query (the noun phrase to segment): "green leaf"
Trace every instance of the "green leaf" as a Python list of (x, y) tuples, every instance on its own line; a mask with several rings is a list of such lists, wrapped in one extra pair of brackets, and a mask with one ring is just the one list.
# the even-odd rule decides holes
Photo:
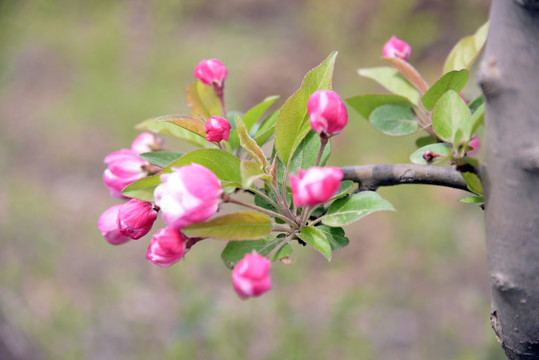
[(460, 199), (459, 200), (460, 202), (465, 203), (484, 203), (484, 198), (481, 196), (468, 196)]
[(265, 155), (261, 148), (257, 144), (249, 135), (245, 126), (245, 125), (240, 117), (235, 118), (237, 132), (238, 134), (241, 146), (256, 160), (262, 170), (265, 172), (267, 171), (269, 166)]
[(137, 155), (146, 161), (154, 165), (164, 168), (173, 161), (177, 159), (183, 155), (175, 152), (163, 151), (154, 151), (152, 152), (144, 153)]
[(195, 119), (184, 115), (172, 114), (171, 115), (167, 115), (159, 117), (154, 121), (158, 122), (162, 121), (164, 122), (168, 122), (181, 127), (201, 137), (205, 138), (207, 135), (205, 131), (205, 124), (200, 120)]
[(401, 73), (403, 77), (409, 81), (418, 91), (422, 96), (429, 89), (428, 85), (418, 72), (411, 64), (406, 61), (396, 57), (384, 57), (383, 59), (388, 62)]
[(168, 122), (164, 121), (155, 121), (163, 117), (154, 118), (148, 119), (136, 125), (135, 129), (145, 131), (147, 131), (169, 135), (188, 142), (193, 144), (199, 147), (215, 147), (215, 145), (207, 141), (203, 138), (196, 134), (183, 128)]
[(179, 167), (195, 163), (202, 165), (210, 170), (222, 181), (241, 183), (242, 181), (240, 167), (240, 161), (238, 158), (227, 152), (219, 149), (200, 149), (187, 153), (180, 158), (168, 165), (162, 172), (171, 172), (171, 167)]
[(300, 233), (296, 234), (299, 238), (308, 244), (312, 246), (328, 259), (329, 262), (331, 259), (331, 247), (329, 242), (323, 232), (316, 228), (311, 226), (305, 226)]
[(463, 136), (462, 140), (467, 141), (471, 136), (472, 125), (471, 121), (471, 114), (469, 109), (457, 92), (453, 90), (449, 90), (440, 98), (434, 109), (432, 116), (432, 122), (433, 128), (438, 136), (444, 141), (453, 143), (455, 134), (458, 129), (462, 130)]
[(247, 129), (250, 130), (253, 126), (270, 106), (280, 97), (278, 96), (268, 96), (263, 101), (246, 112), (242, 119)]
[(294, 93), (285, 103), (282, 108), (276, 123), (275, 132), (275, 147), (279, 157), (286, 166), (288, 164), (297, 147), (310, 130), (310, 126), (308, 121), (307, 104), (309, 98), (316, 90), (330, 90), (332, 79), (334, 66), (337, 52), (332, 52), (325, 61), (307, 73), (299, 90)]
[[(221, 255), (221, 257), (227, 267), (231, 269), (241, 260), (243, 259), (245, 255), (253, 252), (254, 251), (263, 256), (267, 257), (274, 248), (280, 244), (283, 240), (282, 238), (277, 238), (269, 234), (266, 238), (257, 240), (233, 241), (228, 242)], [(272, 256), (271, 261), (274, 261), (291, 255), (293, 250), (289, 244), (285, 244)]]
[(355, 182), (348, 180), (346, 180), (341, 182), (341, 185), (337, 192), (332, 196), (330, 200), (335, 200), (343, 197), (347, 195), (349, 190), (353, 187), (354, 183)]
[(464, 69), (459, 71), (453, 71), (449, 72), (444, 75), (434, 84), (429, 89), (425, 94), (422, 99), (423, 103), (428, 110), (432, 110), (441, 96), (449, 90), (453, 90), (459, 93), (463, 89), (467, 82), (469, 78), (469, 74), (468, 70)]
[(402, 75), (398, 70), (390, 67), (377, 67), (373, 68), (364, 68), (358, 70), (358, 75), (369, 78), (377, 82), (388, 90), (397, 95), (404, 97), (409, 100), (412, 104), (417, 105), (419, 98), (419, 93)]
[(427, 145), (433, 144), (437, 142), (437, 139), (431, 135), (429, 135), (427, 136), (421, 137), (417, 139), (415, 143), (418, 148), (420, 148)]
[(370, 115), (373, 110), (383, 105), (390, 104), (394, 104), (403, 106), (407, 107), (411, 107), (412, 103), (406, 98), (398, 95), (392, 94), (371, 94), (367, 95), (360, 95), (348, 98), (346, 101), (349, 105), (361, 114), (364, 118), (368, 120)]
[(454, 70), (469, 69), (479, 54), (485, 42), (488, 29), (488, 21), (478, 29), (474, 35), (465, 37), (462, 39), (454, 46), (446, 60), (444, 67), (444, 73)]
[(269, 217), (263, 214), (253, 211), (242, 211), (217, 217), (204, 222), (200, 222), (183, 228), (182, 232), (189, 236), (204, 237), (210, 237), (216, 239), (233, 240), (235, 241), (260, 239), (266, 237), (270, 232), (272, 228), (271, 221)]
[(223, 117), (222, 106), (219, 98), (215, 92), (212, 86), (205, 84), (198, 80), (190, 84), (186, 92), (186, 101), (191, 109), (191, 114), (194, 118), (206, 120), (213, 116)]
[(471, 134), (474, 134), (478, 129), (481, 125), (483, 123), (485, 115), (485, 106), (483, 102), (474, 112), (472, 115), (471, 121), (472, 127)]
[(396, 136), (410, 135), (416, 132), (418, 128), (418, 121), (411, 108), (395, 104), (387, 104), (379, 107), (372, 111), (368, 119), (375, 128), (387, 135)]
[(473, 114), (483, 103), (484, 105), (484, 100), (482, 94), (478, 96), (468, 104), (469, 107), (472, 113)]
[(129, 185), (122, 190), (122, 194), (127, 197), (141, 200), (151, 202), (155, 202), (154, 195), (154, 190), (161, 182), (160, 178), (160, 174), (157, 175), (146, 177), (139, 180)]
[[(430, 144), (420, 148), (410, 155), (410, 159), (412, 163), (417, 164), (424, 165), (431, 164), (437, 161), (442, 159), (451, 154), (451, 148), (447, 144), (443, 143), (436, 143), (434, 144)], [(428, 162), (422, 157), (428, 150), (435, 154), (443, 156), (441, 157), (435, 157), (432, 161)]]
[(339, 227), (330, 227), (326, 225), (320, 225), (316, 227), (325, 235), (329, 242), (331, 247), (331, 250), (334, 251), (344, 247), (349, 244), (349, 239), (345, 236), (345, 232), (343, 228)]
[(383, 199), (380, 195), (375, 192), (369, 191), (363, 191), (337, 200), (331, 204), (325, 216), (322, 217), (322, 222), (327, 225), (332, 226), (342, 226), (347, 225), (377, 211), (388, 210), (394, 211), (393, 206), (388, 201)]
[(258, 179), (266, 180), (270, 180), (272, 176), (266, 175), (265, 177), (259, 166), (254, 161), (246, 160), (242, 160), (241, 165), (242, 187), (247, 188), (251, 187), (254, 181)]
[(478, 176), (475, 174), (471, 172), (464, 172), (463, 171), (462, 176), (467, 184), (468, 189), (472, 192), (476, 194), (481, 195), (483, 194), (483, 189), (482, 184)]

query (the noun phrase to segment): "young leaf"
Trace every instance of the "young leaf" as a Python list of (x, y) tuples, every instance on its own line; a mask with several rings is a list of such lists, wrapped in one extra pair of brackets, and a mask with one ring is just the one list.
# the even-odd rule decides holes
[[(422, 165), (432, 164), (434, 162), (442, 159), (451, 154), (451, 148), (447, 144), (443, 143), (437, 143), (433, 144), (430, 144), (420, 148), (410, 155), (410, 159), (412, 163)], [(441, 157), (434, 157), (432, 161), (428, 162), (422, 156), (428, 151), (429, 151), (436, 155), (441, 155)]]
[(141, 200), (151, 202), (155, 202), (154, 195), (154, 190), (161, 182), (160, 178), (160, 174), (157, 175), (146, 177), (139, 180), (129, 185), (122, 190), (122, 194), (127, 197)]
[(427, 136), (421, 137), (417, 139), (415, 143), (418, 148), (420, 148), (427, 145), (433, 144), (437, 142), (437, 139), (431, 135), (429, 135)]
[(205, 131), (205, 126), (203, 122), (187, 116), (181, 115), (173, 114), (171, 115), (167, 115), (159, 117), (154, 121), (159, 122), (168, 122), (181, 127), (201, 137), (206, 138), (207, 135)]
[(245, 126), (241, 118), (237, 117), (235, 119), (237, 132), (238, 134), (241, 146), (256, 160), (260, 167), (264, 172), (268, 171), (269, 166), (265, 155), (261, 148), (257, 144), (249, 135)]
[(383, 199), (380, 195), (375, 192), (369, 191), (365, 191), (350, 195), (335, 201), (331, 204), (325, 216), (322, 217), (322, 222), (327, 225), (335, 227), (347, 225), (377, 211), (388, 210), (394, 211), (393, 206), (388, 201)]
[[(251, 253), (254, 251), (263, 256), (268, 256), (271, 251), (283, 241), (283, 239), (268, 235), (266, 238), (257, 240), (233, 241), (228, 242), (221, 255), (221, 257), (227, 267), (231, 269), (247, 254)], [(290, 256), (292, 253), (292, 247), (288, 244), (286, 244), (278, 250), (270, 260), (274, 261), (284, 257)]]
[(473, 114), (484, 102), (483, 96), (482, 94), (478, 96), (468, 104), (469, 107), (472, 113)]
[(472, 192), (476, 194), (481, 195), (483, 194), (483, 189), (482, 184), (478, 176), (475, 174), (471, 172), (464, 172), (463, 171), (462, 176), (467, 184), (468, 189)]
[(241, 163), (242, 187), (247, 188), (251, 187), (254, 181), (258, 179), (266, 180), (270, 180), (272, 176), (266, 175), (265, 177), (259, 166), (253, 161), (247, 160), (243, 160)]
[(432, 110), (441, 96), (449, 90), (453, 90), (459, 93), (463, 89), (467, 82), (469, 78), (469, 74), (468, 70), (464, 69), (459, 71), (452, 71), (445, 74), (426, 92), (422, 99), (423, 103), (428, 110)]
[(215, 92), (212, 86), (207, 85), (198, 80), (197, 80), (189, 85), (185, 95), (187, 103), (191, 109), (191, 114), (194, 118), (206, 120), (213, 116), (218, 116), (223, 117), (222, 106), (219, 98)]
[(454, 70), (469, 69), (479, 54), (485, 42), (488, 29), (488, 21), (478, 29), (474, 35), (468, 36), (462, 39), (454, 46), (446, 60), (444, 67), (444, 73)]
[(418, 128), (418, 121), (415, 115), (409, 107), (395, 104), (387, 104), (379, 107), (372, 111), (369, 117), (369, 120), (374, 127), (387, 135), (396, 136), (400, 136), (412, 134), (416, 132)]
[(396, 57), (384, 57), (383, 59), (388, 62), (401, 73), (403, 77), (407, 79), (418, 91), (421, 95), (425, 94), (429, 87), (425, 80), (421, 76), (417, 70), (410, 64), (408, 62)]
[(305, 77), (299, 90), (297, 91), (286, 101), (281, 110), (275, 126), (275, 147), (279, 157), (286, 166), (288, 164), (297, 147), (306, 135), (310, 129), (307, 111), (307, 103), (310, 96), (317, 90), (330, 90), (331, 86), (333, 71), (337, 52), (333, 52), (321, 64), (310, 71)]
[(330, 200), (335, 200), (343, 197), (347, 195), (348, 191), (353, 187), (354, 183), (353, 181), (346, 180), (341, 182), (341, 185), (338, 191), (332, 196)]
[(404, 97), (409, 100), (412, 104), (417, 105), (419, 98), (419, 92), (400, 74), (398, 70), (390, 67), (377, 67), (373, 68), (364, 68), (358, 70), (358, 75), (369, 78), (377, 82), (388, 90), (397, 95)]
[(478, 129), (483, 122), (484, 121), (485, 111), (485, 107), (483, 102), (474, 112), (472, 115), (472, 118), (470, 122), (471, 122), (472, 126), (471, 134), (474, 134)]
[(263, 101), (246, 112), (242, 119), (247, 129), (250, 130), (253, 126), (270, 106), (280, 97), (278, 96), (268, 96)]
[(182, 154), (174, 152), (164, 151), (155, 151), (151, 152), (139, 154), (139, 157), (152, 164), (164, 168), (172, 162), (182, 156)]
[(330, 244), (332, 252), (333, 251), (337, 250), (346, 246), (349, 244), (349, 239), (345, 235), (343, 228), (339, 227), (330, 227), (326, 225), (320, 225), (315, 227), (322, 232), (326, 237)]
[(346, 101), (349, 105), (361, 114), (364, 118), (368, 120), (370, 115), (372, 111), (380, 106), (388, 104), (395, 104), (400, 105), (406, 107), (412, 107), (412, 103), (406, 98), (398, 95), (392, 94), (372, 94), (368, 95), (360, 95), (348, 98)]
[(437, 135), (446, 142), (452, 143), (457, 129), (462, 129), (462, 140), (467, 141), (471, 136), (472, 125), (471, 121), (471, 114), (469, 109), (457, 92), (453, 90), (449, 90), (440, 98), (434, 109), (432, 116), (432, 122), (433, 128)]
[(140, 130), (147, 131), (169, 135), (188, 142), (193, 144), (199, 147), (214, 147), (217, 146), (207, 141), (203, 138), (196, 134), (183, 128), (168, 122), (157, 122), (155, 121), (161, 117), (148, 119), (136, 125), (135, 129)]
[(216, 239), (233, 240), (235, 241), (260, 239), (266, 237), (272, 229), (270, 217), (254, 211), (243, 211), (224, 215), (211, 219), (207, 221), (194, 224), (183, 228), (182, 230), (186, 235), (200, 237), (210, 237)]
[(296, 234), (300, 239), (312, 246), (328, 259), (329, 262), (331, 259), (331, 247), (328, 240), (322, 231), (314, 227), (310, 226), (305, 226), (300, 233)]
[(460, 199), (457, 201), (464, 203), (484, 203), (484, 198), (481, 196), (468, 196)]

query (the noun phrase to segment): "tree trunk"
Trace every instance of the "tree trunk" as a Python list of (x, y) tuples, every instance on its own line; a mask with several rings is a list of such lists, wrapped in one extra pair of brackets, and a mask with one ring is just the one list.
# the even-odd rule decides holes
[(539, 5), (539, 0), (492, 0), (489, 34), (479, 76), (479, 82), (485, 95), (486, 105), (486, 147), (485, 162), (481, 172), (485, 190), (487, 249), (489, 271), (491, 279), (492, 299), (491, 324), (506, 354), (509, 359), (539, 359)]

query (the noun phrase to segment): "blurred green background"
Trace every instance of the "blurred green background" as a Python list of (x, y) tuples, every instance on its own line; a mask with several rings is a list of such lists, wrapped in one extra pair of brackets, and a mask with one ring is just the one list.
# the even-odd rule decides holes
[[(198, 244), (183, 261), (166, 270), (149, 263), (144, 257), (149, 238), (114, 247), (103, 241), (95, 225), (100, 212), (116, 203), (102, 183), (103, 156), (129, 144), (136, 134), (132, 126), (146, 118), (171, 113), (188, 113), (183, 94), (192, 77), (192, 69), (202, 58), (220, 58), (230, 70), (225, 93), (228, 108), (244, 111), (268, 95), (281, 95), (281, 102), (299, 87), (303, 75), (334, 50), (339, 50), (333, 87), (344, 97), (380, 90), (373, 83), (356, 76), (357, 67), (380, 66), (381, 47), (393, 33), (413, 46), (412, 62), (431, 84), (440, 75), (443, 59), (459, 38), (472, 33), (487, 19), (489, 0), (260, 0), (174, 0), (11, 1), (0, 1), (0, 167), (4, 169), (0, 181), (0, 344), (7, 344), (18, 359), (504, 359), (489, 325), (489, 292), (481, 209), (456, 202), (464, 193), (454, 190), (413, 185), (381, 189), (380, 193), (394, 204), (398, 213), (378, 213), (346, 228), (351, 245), (335, 253), (331, 263), (309, 249), (296, 248), (294, 265), (275, 264), (273, 271), (274, 290), (259, 298), (241, 301), (232, 288), (229, 273), (219, 259), (224, 243), (209, 241)], [(391, 138), (377, 132), (351, 108), (349, 125), (334, 142), (333, 165), (406, 162), (414, 148), (414, 137)], [(479, 91), (472, 85), (464, 93), (475, 96)], [(1, 346), (0, 359), (10, 359)]]

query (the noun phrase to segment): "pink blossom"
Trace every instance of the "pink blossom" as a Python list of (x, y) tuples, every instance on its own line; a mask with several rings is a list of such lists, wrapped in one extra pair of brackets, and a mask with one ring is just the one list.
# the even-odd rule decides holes
[(292, 191), (294, 204), (297, 206), (302, 206), (306, 205), (311, 206), (317, 205), (328, 201), (336, 192), (340, 187), (341, 181), (343, 177), (343, 173), (341, 169), (334, 167), (312, 167), (307, 170), (299, 170), (299, 178), (292, 174), (290, 176), (290, 183)]
[(139, 157), (134, 151), (126, 149), (122, 149), (106, 156), (103, 162), (108, 165), (108, 168), (104, 171), (103, 178), (105, 185), (109, 188), (111, 196), (121, 198), (125, 197), (120, 193), (124, 188), (137, 180), (144, 178), (149, 173), (143, 168), (149, 164)]
[(105, 240), (113, 245), (117, 245), (122, 244), (130, 240), (130, 238), (126, 236), (120, 234), (117, 224), (118, 214), (120, 208), (123, 204), (119, 204), (111, 207), (105, 211), (101, 214), (98, 220), (97, 226)]
[(239, 296), (243, 299), (250, 297), (258, 296), (270, 290), (272, 286), (270, 274), (270, 270), (272, 263), (265, 257), (255, 253), (250, 254), (246, 254), (244, 258), (237, 263), (232, 272), (233, 285)]
[(394, 36), (392, 36), (388, 42), (384, 45), (382, 52), (384, 57), (389, 58), (398, 58), (402, 60), (406, 61), (410, 58), (412, 50), (410, 45)]
[(120, 234), (135, 239), (139, 239), (148, 233), (151, 229), (157, 217), (157, 212), (152, 203), (136, 199), (131, 199), (120, 207), (117, 218), (117, 226)]
[(162, 184), (158, 185), (154, 192), (155, 198), (155, 202), (162, 212), (163, 219), (169, 226), (179, 229), (192, 224), (206, 220), (214, 214), (218, 209), (220, 199), (222, 192), (222, 188), (218, 178), (212, 171), (201, 165), (195, 163), (181, 167), (173, 167), (171, 173), (161, 175)]
[(309, 115), (309, 122), (313, 130), (318, 133), (329, 137), (339, 133), (346, 126), (348, 119), (347, 111), (344, 103), (336, 92), (332, 91), (318, 90), (311, 95), (307, 104), (307, 108)]
[(152, 238), (146, 253), (146, 259), (155, 264), (162, 267), (168, 267), (176, 263), (183, 257), (186, 252), (186, 239), (180, 231), (171, 227), (167, 227), (158, 230)]
[(162, 147), (162, 141), (158, 137), (151, 133), (143, 132), (137, 136), (134, 140), (131, 145), (131, 150), (135, 152), (137, 155), (140, 154), (160, 150)]
[(213, 142), (219, 142), (223, 140), (228, 141), (229, 135), (231, 128), (230, 123), (225, 119), (221, 117), (213, 116), (206, 122), (205, 129), (207, 135), (206, 140)]
[(194, 72), (194, 77), (198, 79), (205, 84), (213, 86), (219, 88), (223, 88), (225, 80), (228, 74), (227, 70), (223, 63), (217, 59), (204, 59), (195, 67)]
[(476, 154), (479, 150), (481, 145), (478, 137), (474, 134), (468, 144), (468, 148), (469, 147), (472, 149), (468, 151), (466, 153), (467, 156)]

